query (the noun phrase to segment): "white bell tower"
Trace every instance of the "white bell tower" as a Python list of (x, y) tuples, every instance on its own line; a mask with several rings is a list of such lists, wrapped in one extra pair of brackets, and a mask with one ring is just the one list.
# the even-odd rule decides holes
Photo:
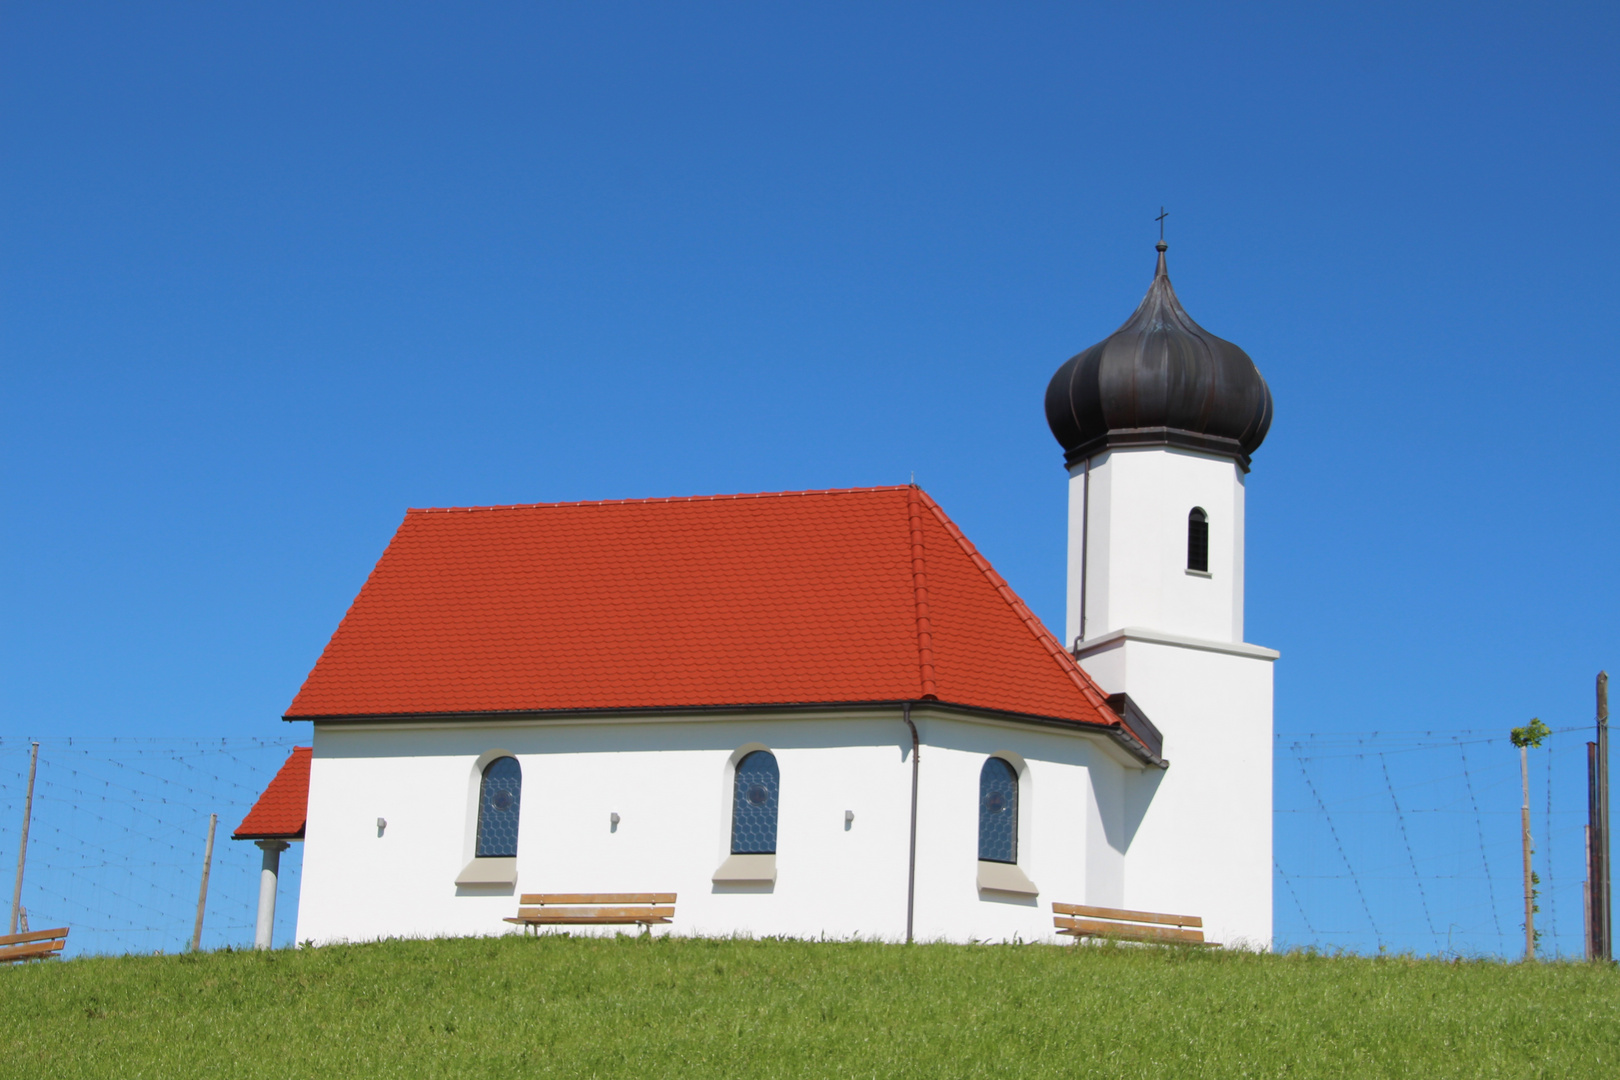
[(1054, 375), (1045, 398), (1048, 423), (1065, 450), (1070, 477), (1068, 575), (1065, 636), (1081, 665), (1110, 694), (1123, 693), (1163, 733), (1167, 768), (1126, 776), (1118, 839), (1124, 858), (1124, 907), (1203, 917), (1210, 940), (1270, 947), (1272, 900), (1272, 664), (1278, 653), (1244, 642), (1245, 492), (1251, 453), (1262, 443), (1273, 415), (1269, 388), (1244, 350), (1203, 330), (1184, 312), (1171, 286), (1161, 240), (1155, 278), (1140, 307), (1116, 333), (1067, 361)]
[(1217, 642), (1242, 642), (1244, 621), (1244, 534), (1245, 470), (1233, 458), (1169, 445), (1108, 448), (1071, 466), (1068, 583), (1066, 638), (1071, 647), (1124, 627), (1152, 628), (1164, 633)]

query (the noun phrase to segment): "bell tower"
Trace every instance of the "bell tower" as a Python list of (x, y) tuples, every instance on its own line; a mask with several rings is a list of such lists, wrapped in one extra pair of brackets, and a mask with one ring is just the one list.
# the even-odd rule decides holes
[(1115, 333), (1063, 363), (1049, 383), (1045, 405), (1048, 424), (1064, 450), (1069, 477), (1069, 541), (1065, 639), (1079, 662), (1110, 694), (1124, 693), (1162, 731), (1168, 768), (1159, 776), (1127, 778), (1122, 797), (1126, 908), (1202, 915), (1215, 940), (1269, 944), (1271, 904), (1272, 664), (1278, 653), (1244, 642), (1245, 498), (1251, 459), (1272, 423), (1272, 398), (1264, 379), (1243, 349), (1202, 329), (1184, 310), (1171, 285), (1161, 238), (1153, 282), (1139, 307)]

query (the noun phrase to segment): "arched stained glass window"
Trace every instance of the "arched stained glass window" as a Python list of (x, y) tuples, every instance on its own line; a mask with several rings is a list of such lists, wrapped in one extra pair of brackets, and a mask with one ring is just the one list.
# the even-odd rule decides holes
[(501, 757), (489, 763), (484, 770), (481, 783), (476, 848), (476, 857), (516, 857), (517, 849), (522, 777), (518, 761), (512, 757)]
[(1208, 516), (1202, 508), (1195, 507), (1190, 511), (1188, 519), (1187, 569), (1200, 572), (1209, 572), (1209, 535)]
[(979, 815), (979, 860), (1007, 863), (1017, 863), (1018, 801), (1018, 780), (1015, 768), (1003, 758), (990, 757), (981, 769)]
[(732, 854), (775, 854), (779, 793), (779, 772), (776, 760), (770, 752), (761, 750), (748, 753), (736, 766), (733, 806)]

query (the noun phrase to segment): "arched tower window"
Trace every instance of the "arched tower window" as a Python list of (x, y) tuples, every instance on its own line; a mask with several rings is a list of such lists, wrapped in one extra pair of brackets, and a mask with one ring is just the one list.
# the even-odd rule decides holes
[(1208, 516), (1202, 508), (1194, 507), (1188, 515), (1187, 570), (1207, 573), (1209, 568), (1209, 559), (1208, 555), (1209, 539)]
[(507, 858), (516, 857), (522, 780), (520, 765), (514, 757), (496, 758), (485, 767), (481, 781), (476, 843), (476, 856), (480, 858)]
[(981, 769), (979, 800), (979, 859), (985, 862), (1017, 863), (1018, 803), (1018, 779), (1015, 767), (1003, 758), (991, 756)]
[(736, 766), (733, 805), (732, 840), (732, 854), (775, 854), (779, 795), (779, 770), (775, 757), (768, 751), (758, 750), (745, 755)]

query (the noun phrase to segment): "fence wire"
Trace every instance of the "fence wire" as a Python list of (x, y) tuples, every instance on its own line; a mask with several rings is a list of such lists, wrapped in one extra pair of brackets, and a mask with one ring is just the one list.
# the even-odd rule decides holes
[[(1523, 952), (1519, 766), (1504, 725), (1502, 730), (1279, 734), (1275, 748), (1274, 922), (1276, 945), (1367, 951), (1517, 956)], [(22, 900), (32, 928), (71, 926), (68, 954), (179, 951), (189, 946), (210, 812), (219, 815), (202, 947), (246, 947), (253, 939), (259, 882), (260, 850), (228, 838), (290, 752), (294, 739), (55, 738), (42, 738)], [(1591, 727), (1562, 727), (1531, 753), (1533, 857), (1541, 879), (1537, 925), (1543, 957), (1579, 957), (1584, 946), (1583, 895), (1586, 806), (1585, 747)], [(31, 739), (0, 738), (0, 882), (12, 884)], [(293, 943), (303, 845), (284, 852), (274, 940), (278, 947)]]
[[(293, 739), (56, 738), (0, 738), (0, 875), (8, 917), (26, 791), (30, 741), (40, 743), (22, 895), (28, 923), (32, 929), (71, 928), (66, 954), (181, 951), (190, 945), (211, 812), (219, 815), (204, 920), (203, 949), (251, 946), (255, 927), (262, 853), (253, 845), (229, 837), (291, 751)], [(293, 940), (303, 845), (294, 843), (283, 855), (274, 942), (281, 946)]]
[[(1524, 912), (1520, 808), (1524, 804), (1518, 756), (1505, 724), (1498, 730), (1342, 733), (1276, 736), (1274, 935), (1279, 946), (1452, 955), (1524, 955)], [(1530, 748), (1533, 866), (1540, 878), (1535, 919), (1540, 957), (1580, 957), (1584, 949), (1585, 826), (1587, 822), (1586, 741), (1593, 737), (1591, 725), (1558, 728), (1537, 748)]]

